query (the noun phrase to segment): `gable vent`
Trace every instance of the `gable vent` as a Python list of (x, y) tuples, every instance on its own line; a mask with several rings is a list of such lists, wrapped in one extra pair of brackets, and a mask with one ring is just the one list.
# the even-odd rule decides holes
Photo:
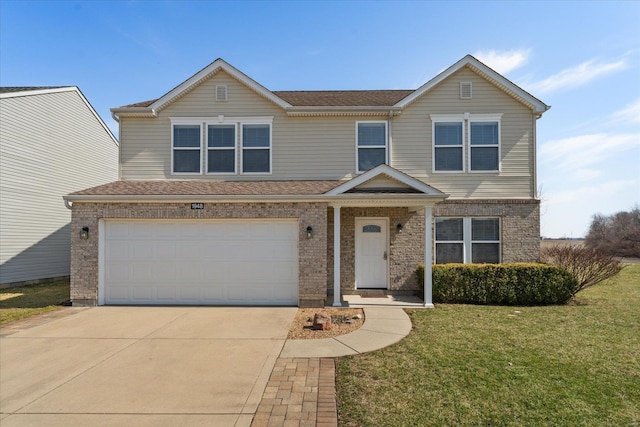
[(472, 99), (472, 82), (460, 82), (460, 99)]
[(227, 101), (228, 98), (227, 87), (226, 85), (216, 85), (216, 101)]

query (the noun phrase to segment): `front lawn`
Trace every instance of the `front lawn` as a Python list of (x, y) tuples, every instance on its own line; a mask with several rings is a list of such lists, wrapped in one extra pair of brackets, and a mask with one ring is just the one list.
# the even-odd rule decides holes
[(435, 309), (407, 310), (415, 327), (409, 336), (396, 345), (368, 354), (337, 359), (337, 385), (340, 426), (559, 426), (636, 426), (640, 424), (640, 265), (630, 265), (611, 281), (580, 292), (575, 301), (565, 306), (529, 307), (506, 307), (438, 304)]
[(33, 285), (4, 289), (0, 289), (0, 325), (17, 320), (58, 309), (62, 303), (69, 299), (70, 289), (68, 280), (64, 280), (51, 283)]

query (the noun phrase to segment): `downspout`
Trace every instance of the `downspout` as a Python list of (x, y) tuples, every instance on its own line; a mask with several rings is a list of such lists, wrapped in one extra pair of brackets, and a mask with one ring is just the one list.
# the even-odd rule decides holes
[(387, 128), (387, 132), (388, 156), (387, 163), (388, 165), (393, 167), (393, 165), (391, 165), (392, 153), (392, 126), (393, 110), (389, 110), (389, 115)]
[(64, 202), (65, 206), (67, 209), (71, 210), (73, 205), (65, 198), (63, 197)]

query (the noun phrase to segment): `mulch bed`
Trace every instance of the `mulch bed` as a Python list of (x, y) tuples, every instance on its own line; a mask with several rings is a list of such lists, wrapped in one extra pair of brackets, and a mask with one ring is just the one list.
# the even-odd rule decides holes
[[(314, 339), (329, 338), (350, 333), (360, 328), (364, 322), (364, 313), (362, 309), (348, 308), (306, 308), (299, 309), (291, 325), (287, 339)], [(331, 317), (332, 321), (332, 326), (330, 330), (313, 330), (313, 318), (316, 313), (321, 313)]]

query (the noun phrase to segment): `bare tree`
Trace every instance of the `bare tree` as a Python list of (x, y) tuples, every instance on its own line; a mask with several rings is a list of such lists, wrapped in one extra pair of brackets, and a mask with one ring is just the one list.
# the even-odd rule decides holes
[(578, 286), (574, 294), (586, 288), (590, 287), (615, 276), (622, 270), (623, 266), (618, 258), (590, 248), (580, 246), (562, 245), (557, 245), (541, 249), (541, 261), (547, 263), (554, 264), (566, 269), (575, 276), (578, 281)]
[(585, 245), (589, 248), (594, 249), (612, 255), (623, 257), (640, 257), (640, 208), (637, 206), (629, 212), (619, 212), (609, 216), (598, 214), (594, 215), (590, 227), (589, 231), (585, 239)]

